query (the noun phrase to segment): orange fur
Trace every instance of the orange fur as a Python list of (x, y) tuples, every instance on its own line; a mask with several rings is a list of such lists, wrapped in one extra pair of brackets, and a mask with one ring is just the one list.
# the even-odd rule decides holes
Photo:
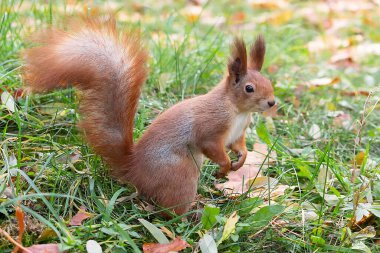
[[(134, 34), (118, 34), (114, 21), (102, 22), (88, 19), (84, 24), (75, 29), (64, 31), (51, 29), (37, 36), (42, 45), (25, 51), (25, 59), (24, 78), (27, 86), (31, 91), (42, 92), (72, 84), (83, 92), (80, 110), (83, 119), (79, 125), (84, 131), (86, 139), (96, 152), (104, 158), (111, 168), (111, 175), (122, 182), (129, 182), (136, 186), (140, 194), (164, 207), (169, 208), (179, 215), (186, 212), (195, 198), (198, 178), (204, 155), (220, 165), (218, 176), (225, 176), (231, 169), (235, 170), (241, 167), (245, 160), (247, 151), (244, 138), (244, 132), (249, 123), (252, 112), (261, 112), (272, 106), (267, 102), (274, 101), (273, 90), (271, 82), (258, 72), (261, 68), (265, 51), (261, 51), (264, 41), (259, 38), (251, 51), (249, 62), (244, 42), (240, 39), (236, 39), (232, 47), (231, 57), (228, 63), (228, 73), (215, 88), (206, 94), (180, 102), (158, 116), (137, 143), (133, 143), (133, 120), (135, 115), (142, 86), (147, 76), (146, 63), (147, 55), (140, 42), (139, 37)], [(229, 148), (240, 158), (232, 164), (224, 149)], [(247, 86), (254, 87), (254, 92), (247, 92)]]

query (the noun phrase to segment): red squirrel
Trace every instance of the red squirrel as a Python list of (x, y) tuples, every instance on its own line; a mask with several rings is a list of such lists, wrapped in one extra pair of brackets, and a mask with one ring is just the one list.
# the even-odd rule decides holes
[[(64, 31), (51, 28), (37, 35), (36, 40), (41, 45), (26, 50), (23, 77), (28, 90), (35, 92), (43, 92), (72, 85), (79, 89), (82, 93), (79, 109), (82, 118), (79, 127), (84, 131), (85, 139), (94, 150), (110, 167), (111, 175), (119, 181), (132, 183), (137, 189), (139, 194), (179, 215), (188, 211), (196, 196), (199, 171), (205, 156), (220, 166), (217, 177), (223, 177), (231, 170), (237, 170), (242, 166), (246, 158), (245, 131), (250, 122), (252, 112), (263, 112), (275, 104), (274, 92), (270, 81), (260, 73), (263, 64), (265, 52), (265, 43), (262, 36), (258, 36), (247, 55), (244, 40), (236, 38), (231, 47), (231, 54), (227, 66), (228, 71), (219, 84), (206, 94), (187, 99), (174, 105), (158, 116), (137, 142), (133, 141), (134, 119), (142, 87), (147, 77), (147, 53), (138, 35), (132, 33), (122, 34), (118, 32), (114, 21), (86, 20), (75, 28)], [(237, 161), (232, 162), (226, 152), (226, 148), (232, 150), (238, 157)]]

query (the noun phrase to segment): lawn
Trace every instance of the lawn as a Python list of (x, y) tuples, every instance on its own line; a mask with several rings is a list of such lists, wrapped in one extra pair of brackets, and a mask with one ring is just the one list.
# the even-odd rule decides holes
[[(380, 252), (380, 18), (380, 1), (374, 0), (292, 1), (288, 0), (206, 1), (23, 1), (3, 0), (0, 4), (0, 204), (0, 252), (11, 252), (15, 247), (10, 238), (16, 239), (23, 229), (22, 246), (27, 247), (38, 244), (53, 244), (68, 252), (95, 252), (99, 244), (103, 252), (142, 252), (145, 243), (162, 243), (175, 240), (189, 246), (180, 252), (216, 252), (212, 245), (217, 245), (218, 252)], [(21, 74), (23, 49), (32, 46), (30, 35), (51, 25), (63, 28), (70, 16), (99, 16), (112, 14), (115, 18), (121, 31), (140, 30), (149, 54), (149, 73), (136, 115), (134, 136), (136, 141), (157, 115), (177, 102), (209, 91), (225, 74), (230, 45), (234, 35), (241, 36), (250, 44), (260, 32), (267, 41), (267, 52), (262, 72), (273, 82), (278, 109), (264, 115), (255, 114), (247, 134), (247, 144), (257, 164), (253, 168), (257, 173), (245, 193), (230, 195), (219, 186), (229, 186), (229, 179), (215, 179), (217, 166), (207, 159), (201, 171), (196, 202), (188, 214), (167, 220), (156, 214), (160, 209), (139, 198), (133, 186), (119, 184), (110, 178), (107, 165), (85, 143), (76, 125), (80, 118), (77, 109), (81, 97), (73, 88), (42, 94), (25, 94)]]

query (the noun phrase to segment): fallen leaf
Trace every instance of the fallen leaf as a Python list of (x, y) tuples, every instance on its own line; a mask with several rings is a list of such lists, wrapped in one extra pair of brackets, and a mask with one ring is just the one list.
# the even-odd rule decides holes
[(370, 93), (369, 91), (362, 90), (358, 90), (360, 91), (340, 91), (340, 94), (343, 96), (349, 96), (351, 97), (360, 96), (358, 95), (367, 97), (371, 94)]
[(14, 113), (16, 111), (15, 102), (13, 97), (9, 92), (5, 91), (4, 90), (1, 94), (1, 99), (2, 103), (10, 112)]
[(44, 105), (37, 108), (38, 112), (42, 114), (49, 115), (54, 115), (59, 114), (60, 111), (66, 108), (64, 103), (55, 102), (53, 103), (44, 104)]
[(321, 196), (323, 195), (325, 201), (327, 201), (325, 202), (331, 206), (335, 206), (339, 203), (339, 199), (336, 195), (332, 194), (321, 194)]
[(37, 239), (37, 241), (41, 242), (44, 241), (54, 238), (58, 237), (57, 236), (56, 232), (50, 228), (48, 228), (42, 231), (42, 232)]
[[(267, 23), (269, 23), (275, 26), (279, 26), (286, 23), (292, 18), (293, 14), (294, 13), (290, 10), (281, 10), (281, 11), (270, 14), (268, 17), (264, 18), (264, 22)], [(261, 22), (263, 22), (262, 20)]]
[(353, 243), (351, 249), (352, 247), (352, 249), (360, 252), (371, 253), (373, 252), (368, 248), (369, 247), (365, 245), (363, 241), (356, 241), (354, 242)]
[(268, 9), (279, 9), (288, 6), (288, 1), (282, 0), (248, 0), (248, 4), (252, 6), (253, 8)]
[[(40, 244), (38, 245), (34, 245), (25, 249), (28, 249), (30, 252), (35, 253), (60, 253), (60, 251), (58, 245), (59, 244)], [(24, 252), (26, 252), (25, 250)]]
[[(249, 197), (259, 196), (268, 189), (267, 184), (268, 178), (262, 176), (260, 167), (265, 170), (269, 165), (273, 164), (276, 158), (276, 153), (272, 151), (267, 160), (266, 158), (268, 151), (267, 145), (260, 143), (254, 143), (254, 151), (248, 152), (246, 160), (244, 164), (241, 168), (236, 171), (231, 171), (227, 176), (227, 181), (223, 183), (214, 185), (216, 188), (222, 191), (224, 195), (231, 197), (235, 197), (244, 193), (250, 190)], [(288, 188), (288, 186), (282, 186), (275, 184), (271, 184), (271, 194), (278, 196), (283, 194), (284, 190)], [(278, 180), (271, 178), (269, 182), (274, 182)], [(258, 178), (257, 182), (253, 179), (257, 179)]]
[(317, 213), (311, 210), (306, 210), (303, 212), (303, 216), (304, 220), (309, 221), (317, 220), (319, 217)]
[(361, 166), (364, 160), (366, 155), (364, 151), (360, 151), (355, 157), (354, 160), (351, 161), (351, 164), (355, 166)]
[(237, 12), (233, 14), (231, 18), (233, 22), (233, 24), (240, 24), (244, 22), (246, 18), (246, 14), (243, 12)]
[(86, 244), (86, 247), (87, 253), (101, 253), (103, 252), (101, 247), (98, 242), (97, 242), (94, 240), (88, 240)]
[(360, 223), (360, 224), (364, 223), (363, 219), (366, 220), (370, 217), (371, 214), (369, 210), (372, 206), (370, 203), (359, 203), (356, 209), (355, 214), (355, 222), (356, 224)]
[(359, 65), (357, 64), (353, 58), (351, 51), (345, 50), (343, 51), (339, 51), (332, 56), (330, 60), (330, 63), (335, 66), (341, 68), (345, 68), (349, 67), (354, 68), (358, 68)]
[(344, 113), (337, 116), (333, 119), (333, 125), (339, 127), (341, 127), (347, 130), (352, 130), (353, 128), (353, 124), (351, 115)]
[(175, 238), (174, 234), (168, 229), (165, 227), (163, 226), (159, 229), (166, 234), (170, 239), (174, 240)]
[(223, 230), (222, 236), (219, 240), (217, 244), (219, 245), (221, 243), (225, 240), (229, 238), (231, 234), (235, 231), (236, 227), (236, 223), (238, 222), (239, 218), (237, 211), (234, 211), (227, 220)]
[(190, 5), (188, 6), (186, 6), (181, 12), (183, 16), (187, 19), (187, 21), (191, 22), (195, 22), (199, 19), (203, 9), (202, 6)]
[(312, 126), (310, 128), (308, 133), (310, 137), (314, 139), (315, 140), (320, 139), (321, 137), (321, 131), (318, 125), (316, 124), (312, 124)]
[(218, 253), (217, 247), (216, 243), (214, 239), (211, 235), (207, 234), (206, 234), (200, 239), (199, 243), (198, 243), (202, 253)]
[(278, 65), (273, 65), (275, 64), (271, 65), (270, 65), (267, 70), (269, 74), (272, 74), (277, 73), (280, 68)]
[(339, 82), (340, 80), (340, 78), (338, 77), (333, 78), (327, 77), (323, 78), (319, 78), (310, 80), (306, 83), (308, 87), (315, 87), (326, 86), (330, 86), (335, 84)]
[(87, 219), (93, 216), (91, 215), (93, 214), (86, 212), (86, 208), (83, 206), (81, 206), (76, 215), (73, 216), (69, 223), (70, 226), (78, 226), (82, 225), (82, 222)]
[(171, 251), (177, 252), (191, 246), (184, 240), (183, 240), (179, 237), (176, 238), (176, 239), (169, 243), (162, 244), (158, 243), (144, 243), (143, 246), (143, 252), (146, 253), (164, 253), (173, 252)]
[(352, 238), (353, 239), (358, 239), (373, 238), (376, 236), (376, 231), (374, 227), (372, 226), (368, 226), (362, 229), (358, 232), (353, 233)]

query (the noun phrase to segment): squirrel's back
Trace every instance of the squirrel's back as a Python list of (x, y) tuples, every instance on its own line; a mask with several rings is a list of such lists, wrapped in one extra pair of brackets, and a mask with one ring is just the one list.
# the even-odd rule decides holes
[(146, 81), (147, 71), (146, 65), (147, 55), (142, 46), (138, 35), (130, 33), (124, 34), (119, 34), (114, 21), (101, 21), (97, 20), (84, 20), (82, 25), (75, 24), (79, 28), (72, 28), (67, 31), (53, 29), (49, 29), (38, 34), (34, 39), (39, 45), (33, 48), (26, 50), (25, 55), (24, 79), (29, 90), (33, 92), (43, 92), (70, 85), (74, 85), (84, 93), (80, 105), (81, 121), (79, 125), (84, 130), (86, 139), (96, 152), (102, 156), (112, 167), (116, 168), (126, 162), (126, 157), (131, 151), (133, 147), (133, 122), (137, 107), (142, 85)]

